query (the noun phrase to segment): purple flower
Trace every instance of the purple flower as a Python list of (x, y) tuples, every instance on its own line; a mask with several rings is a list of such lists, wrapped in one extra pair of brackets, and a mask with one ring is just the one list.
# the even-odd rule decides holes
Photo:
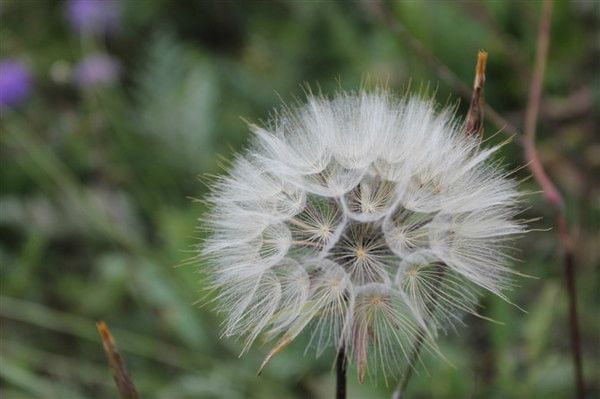
[(30, 95), (32, 85), (30, 73), (22, 62), (12, 59), (5, 59), (0, 62), (0, 108), (3, 108), (16, 105), (26, 99)]
[(108, 85), (114, 83), (118, 80), (121, 68), (119, 62), (114, 58), (105, 54), (93, 54), (83, 59), (77, 66), (75, 70), (75, 82), (80, 88), (87, 89), (95, 86)]
[(67, 16), (73, 29), (79, 32), (83, 33), (102, 34), (114, 32), (119, 26), (120, 14), (120, 2), (117, 0), (69, 0), (67, 4)]

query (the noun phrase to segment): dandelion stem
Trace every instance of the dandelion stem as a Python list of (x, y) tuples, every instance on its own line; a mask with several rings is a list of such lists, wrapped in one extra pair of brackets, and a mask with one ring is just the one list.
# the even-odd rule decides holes
[(345, 351), (345, 344), (342, 342), (339, 349), (336, 360), (336, 399), (346, 399), (346, 383), (347, 361)]

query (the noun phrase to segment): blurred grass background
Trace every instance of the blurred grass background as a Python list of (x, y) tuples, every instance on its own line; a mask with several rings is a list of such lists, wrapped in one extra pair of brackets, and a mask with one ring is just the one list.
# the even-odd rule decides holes
[[(382, 82), (399, 91), (428, 85), (440, 103), (455, 104), (459, 96), (398, 36), (373, 15), (370, 1), (185, 1), (151, 0), (96, 1), (0, 0), (0, 59), (19, 63), (26, 76), (22, 95), (1, 105), (0, 286), (0, 397), (5, 398), (104, 398), (117, 396), (94, 322), (107, 321), (143, 398), (331, 398), (334, 390), (333, 354), (304, 356), (302, 337), (274, 360), (259, 378), (254, 373), (270, 346), (258, 345), (239, 360), (240, 343), (219, 338), (221, 316), (197, 304), (204, 283), (197, 271), (203, 264), (186, 262), (194, 255), (201, 236), (197, 220), (206, 209), (191, 198), (201, 198), (207, 189), (198, 176), (220, 172), (220, 167), (248, 142), (249, 132), (241, 118), (258, 122), (283, 100), (302, 98), (304, 81), (328, 94), (339, 88), (356, 89), (367, 81)], [(483, 299), (485, 315), (505, 323), (498, 325), (467, 317), (468, 327), (442, 338), (440, 346), (455, 367), (428, 357), (409, 386), (409, 398), (572, 398), (573, 374), (569, 343), (566, 293), (553, 212), (539, 194), (530, 196), (526, 217), (543, 217), (519, 244), (521, 262), (515, 268), (537, 279), (523, 279), (510, 297), (528, 313), (490, 296)], [(537, 141), (542, 160), (565, 196), (568, 216), (576, 238), (577, 285), (585, 371), (589, 397), (599, 397), (600, 265), (600, 152), (599, 127), (600, 7), (597, 1), (556, 1)], [(522, 126), (536, 39), (540, 2), (512, 1), (387, 1), (392, 16), (470, 86), (477, 49), (484, 48), (490, 52), (486, 100), (517, 127)], [(361, 386), (350, 370), (349, 398), (387, 398), (393, 390), (378, 379)], [(523, 165), (522, 151), (515, 139), (500, 154), (512, 169)], [(539, 190), (531, 178), (523, 183), (523, 190)], [(486, 138), (500, 130), (488, 122)], [(464, 115), (468, 103), (462, 101), (458, 110)], [(505, 139), (503, 132), (490, 141)]]

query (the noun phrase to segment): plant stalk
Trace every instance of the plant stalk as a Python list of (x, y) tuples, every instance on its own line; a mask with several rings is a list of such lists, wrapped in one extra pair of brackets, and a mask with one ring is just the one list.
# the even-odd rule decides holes
[(575, 384), (575, 398), (583, 399), (585, 395), (585, 385), (584, 381), (577, 307), (576, 288), (576, 279), (574, 251), (574, 243), (569, 228), (566, 215), (564, 200), (560, 192), (546, 172), (539, 156), (535, 142), (539, 111), (542, 94), (544, 73), (548, 57), (550, 38), (553, 4), (553, 0), (544, 0), (538, 33), (535, 63), (530, 86), (524, 126), (524, 145), (525, 155), (533, 176), (542, 189), (546, 201), (555, 209), (559, 235), (559, 241), (562, 246), (566, 288), (569, 304), (569, 325), (572, 357), (573, 357)]
[(346, 384), (347, 364), (347, 360), (345, 350), (345, 344), (341, 342), (341, 345), (337, 355), (336, 362), (336, 399), (346, 399)]

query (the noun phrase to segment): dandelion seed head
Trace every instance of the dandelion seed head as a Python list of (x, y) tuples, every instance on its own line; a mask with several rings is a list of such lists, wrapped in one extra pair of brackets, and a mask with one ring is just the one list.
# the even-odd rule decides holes
[(432, 101), (417, 96), (396, 97), (383, 89), (372, 92), (340, 93), (332, 98), (309, 95), (305, 104), (294, 108), (282, 107), (265, 127), (250, 126), (255, 135), (251, 147), (234, 161), (229, 175), (216, 179), (209, 201), (213, 207), (206, 221), (210, 233), (202, 253), (207, 257), (221, 308), (227, 313), (224, 334), (244, 336), (244, 352), (262, 332), (267, 339), (281, 337), (267, 360), (305, 330), (318, 355), (328, 348), (344, 346), (358, 367), (361, 382), (371, 371), (381, 370), (386, 377), (396, 373), (409, 356), (411, 343), (418, 337), (425, 342), (425, 349), (435, 353), (435, 332), (460, 324), (462, 313), (476, 313), (478, 290), (483, 289), (504, 297), (503, 290), (511, 285), (510, 241), (525, 229), (517, 220), (519, 196), (515, 183), (491, 157), (498, 148), (480, 149), (478, 141), (464, 135), (462, 126), (449, 110), (438, 111)]

